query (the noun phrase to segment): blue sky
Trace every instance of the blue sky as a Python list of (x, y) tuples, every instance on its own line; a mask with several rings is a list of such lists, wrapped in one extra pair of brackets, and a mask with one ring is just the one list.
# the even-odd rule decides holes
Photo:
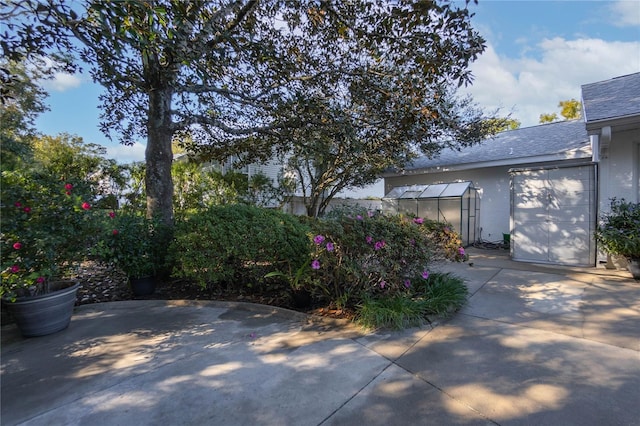
[[(472, 23), (487, 41), (487, 49), (471, 68), (475, 78), (473, 85), (462, 90), (472, 95), (477, 103), (488, 110), (499, 108), (521, 122), (523, 127), (537, 125), (539, 114), (557, 112), (558, 101), (574, 98), (580, 100), (580, 85), (586, 84), (640, 71), (640, 0), (606, 1), (479, 1), (479, 5), (471, 4), (469, 9), (476, 14)], [(40, 132), (52, 135), (65, 132), (81, 136), (88, 142), (98, 143), (108, 147), (108, 156), (124, 162), (144, 159), (144, 140), (138, 141), (132, 148), (109, 141), (99, 130), (99, 96), (101, 88), (92, 83), (88, 74), (72, 75), (60, 75), (45, 86), (50, 95), (47, 101), (52, 110), (41, 115), (36, 123)]]

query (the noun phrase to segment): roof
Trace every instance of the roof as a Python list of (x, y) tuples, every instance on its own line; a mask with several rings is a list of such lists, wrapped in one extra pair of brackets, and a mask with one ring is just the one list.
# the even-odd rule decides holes
[(472, 183), (468, 181), (463, 182), (457, 182), (436, 184), (424, 185), (412, 185), (395, 187), (382, 198), (384, 199), (412, 199), (435, 198), (439, 198), (462, 197), (469, 188), (472, 188)]
[(587, 123), (595, 121), (626, 117), (636, 115), (640, 115), (640, 73), (631, 74), (603, 81), (582, 85), (582, 94), (584, 114), (584, 118)]
[(463, 148), (459, 151), (452, 149), (445, 149), (436, 157), (432, 159), (425, 157), (418, 158), (406, 166), (404, 170), (413, 170), (435, 168), (475, 168), (502, 165), (515, 165), (555, 160), (591, 158), (590, 142), (583, 120), (573, 120), (552, 123), (502, 132), (495, 136), (470, 147)]

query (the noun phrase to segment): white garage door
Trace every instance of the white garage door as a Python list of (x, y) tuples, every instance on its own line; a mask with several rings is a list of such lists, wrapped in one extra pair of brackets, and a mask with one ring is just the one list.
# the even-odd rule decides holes
[(512, 171), (511, 254), (514, 260), (580, 266), (595, 266), (595, 245), (593, 241), (593, 234), (595, 227), (595, 177), (594, 166), (586, 166), (546, 169)]

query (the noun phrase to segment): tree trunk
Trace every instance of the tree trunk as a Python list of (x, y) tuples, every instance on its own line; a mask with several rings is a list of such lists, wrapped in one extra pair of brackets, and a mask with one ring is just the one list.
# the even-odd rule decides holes
[(171, 88), (159, 90), (152, 90), (149, 95), (147, 134), (147, 144), (145, 152), (146, 167), (145, 182), (147, 198), (147, 217), (157, 217), (166, 225), (173, 227), (173, 186), (171, 170), (173, 156), (171, 143), (172, 139), (171, 102), (173, 93)]
[(317, 203), (312, 203), (314, 204), (310, 204), (306, 205), (307, 215), (309, 217), (316, 218), (318, 215), (317, 207)]

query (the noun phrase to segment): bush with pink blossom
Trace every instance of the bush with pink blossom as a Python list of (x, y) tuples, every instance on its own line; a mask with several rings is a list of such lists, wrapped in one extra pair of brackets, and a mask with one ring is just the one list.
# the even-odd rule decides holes
[(96, 233), (98, 226), (92, 210), (92, 195), (86, 191), (77, 190), (75, 184), (67, 181), (56, 181), (46, 174), (40, 174), (22, 170), (2, 172), (2, 185), (1, 208), (2, 220), (0, 228), (2, 256), (0, 294), (3, 298), (13, 300), (19, 296), (43, 294), (51, 290), (51, 281), (61, 277), (88, 254), (92, 236)]

